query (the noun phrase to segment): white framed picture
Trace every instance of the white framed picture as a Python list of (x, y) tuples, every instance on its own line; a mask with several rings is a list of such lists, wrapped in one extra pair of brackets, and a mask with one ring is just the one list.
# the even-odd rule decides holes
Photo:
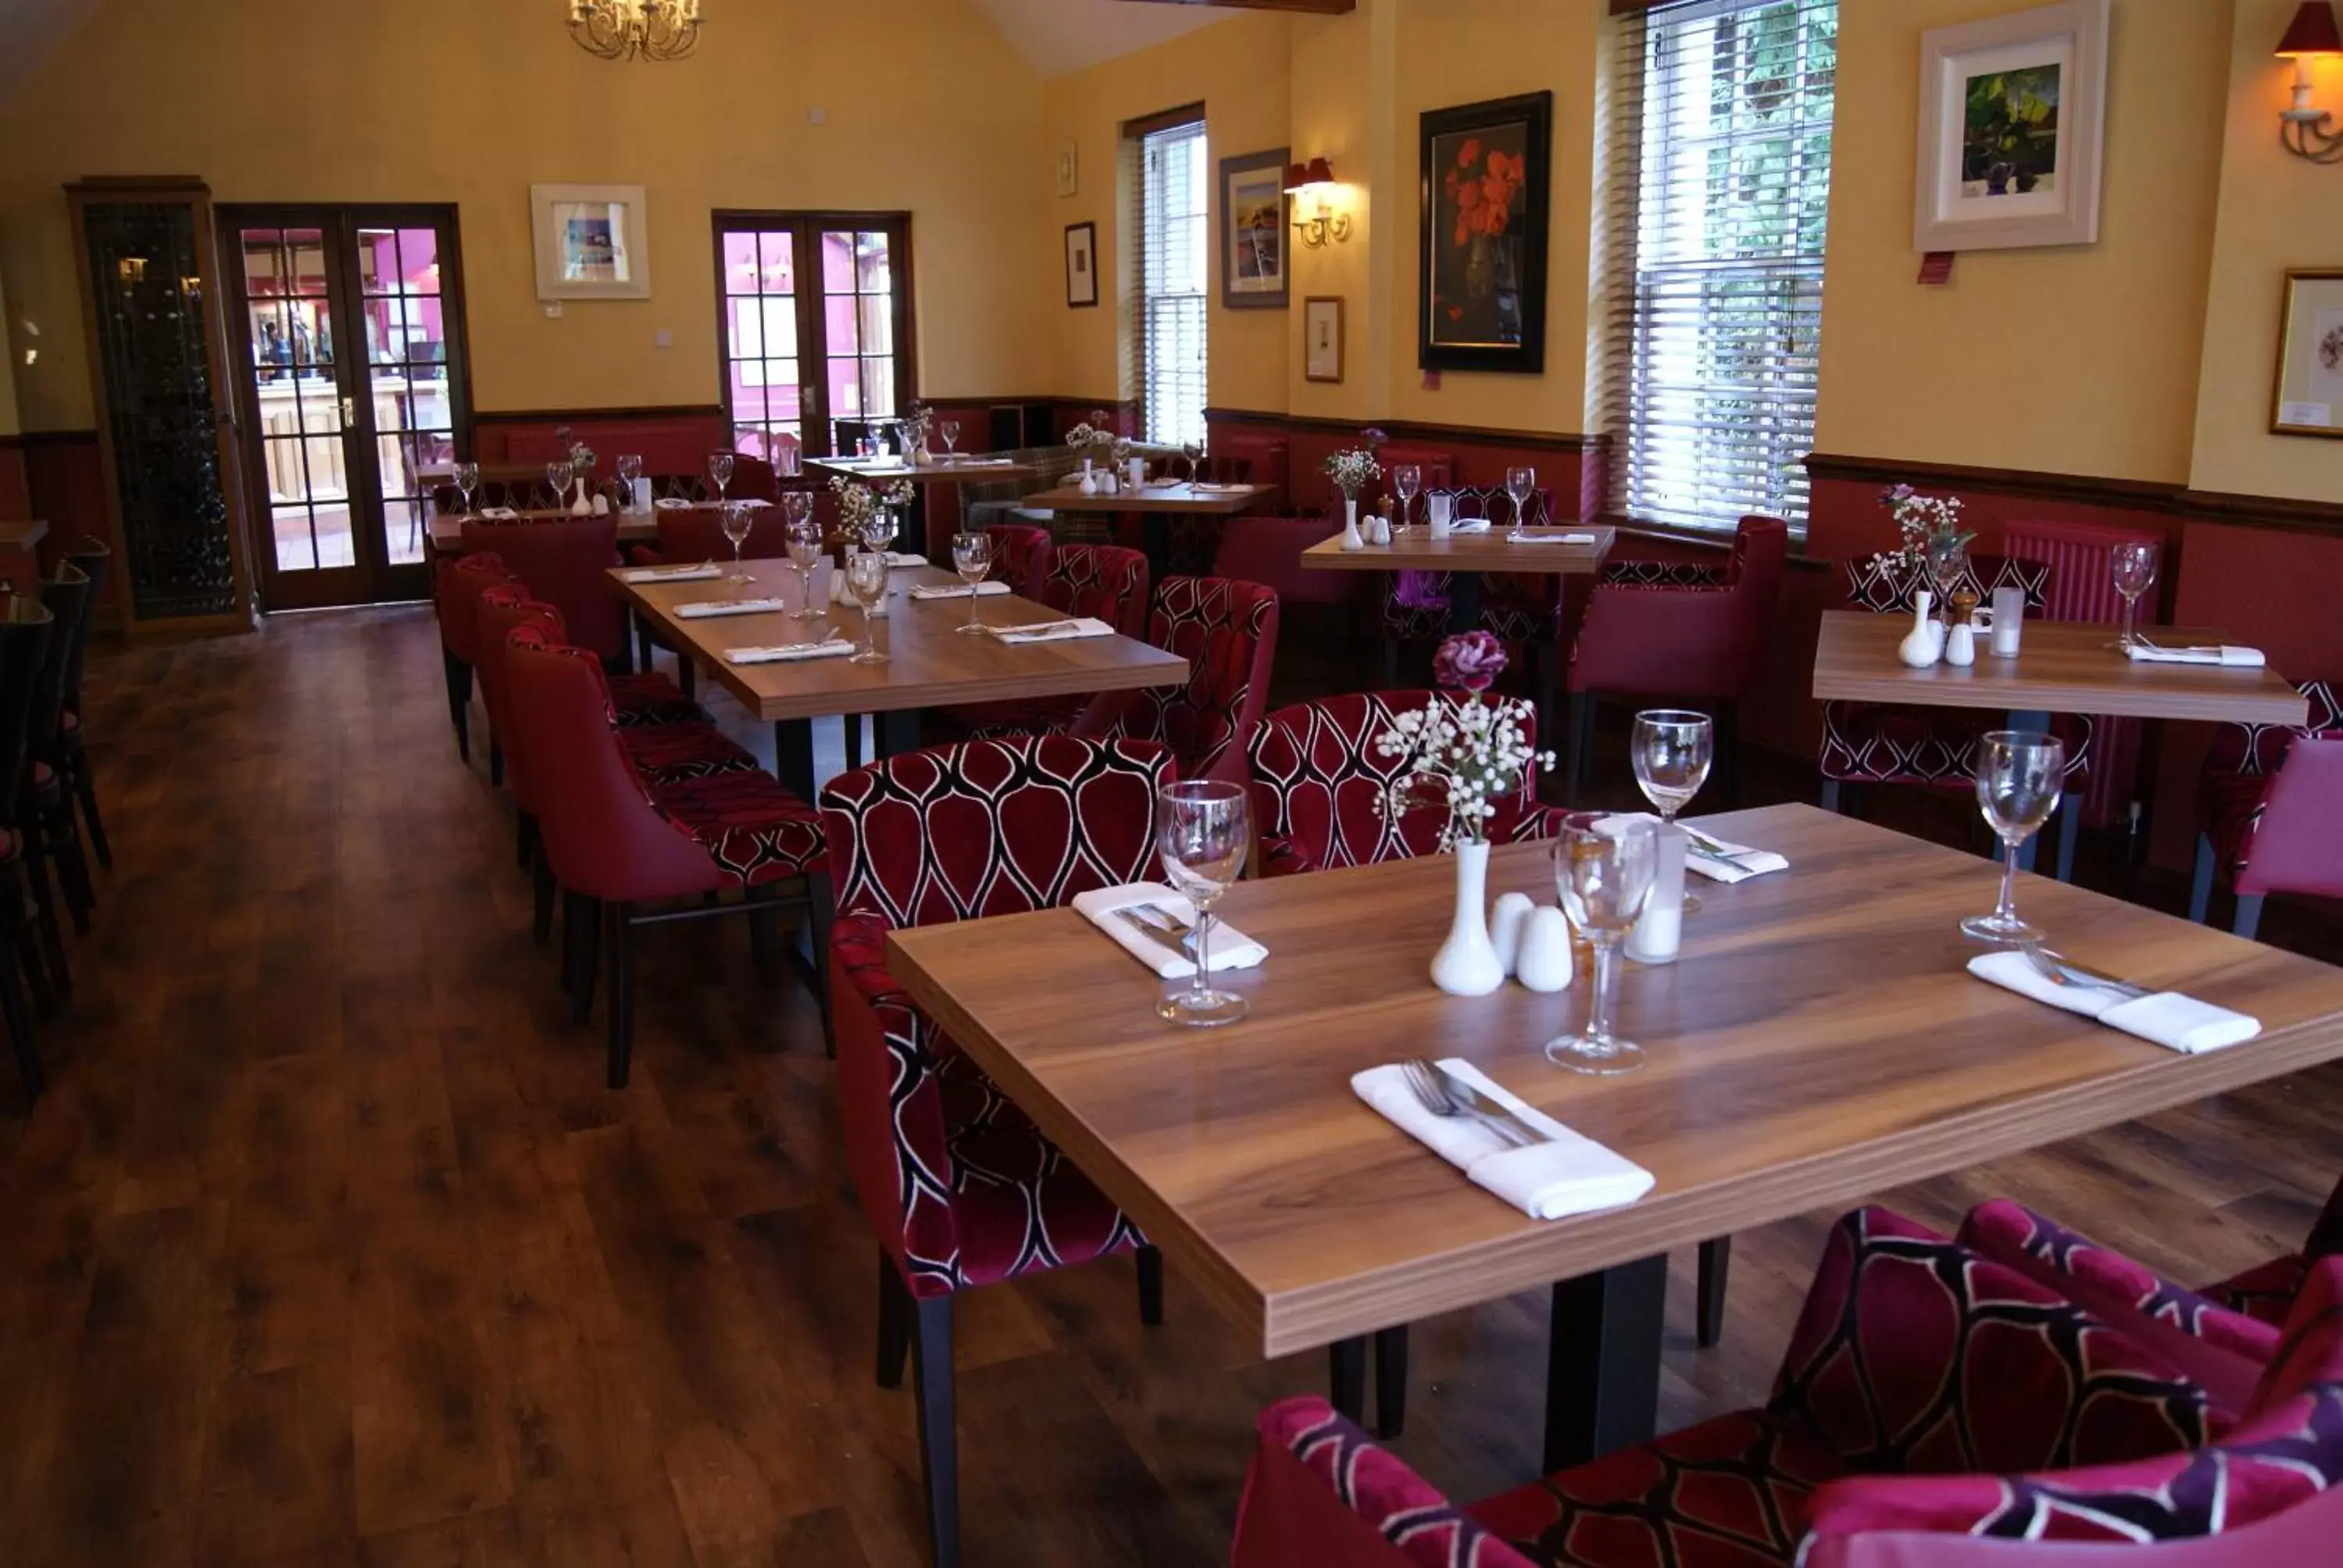
[(2276, 434), (2343, 438), (2343, 269), (2297, 269), (2287, 274), (2271, 429)]
[(1312, 382), (1341, 383), (1343, 378), (1344, 301), (1341, 297), (1307, 297), (1304, 303), (1305, 379)]
[(645, 186), (636, 186), (581, 185), (532, 185), (530, 188), (538, 292), (541, 300), (638, 299), (649, 297)]
[(1923, 253), (2095, 243), (2098, 226), (2108, 45), (2108, 0), (2066, 0), (2061, 4), (1927, 32), (1923, 35), (1915, 244)]

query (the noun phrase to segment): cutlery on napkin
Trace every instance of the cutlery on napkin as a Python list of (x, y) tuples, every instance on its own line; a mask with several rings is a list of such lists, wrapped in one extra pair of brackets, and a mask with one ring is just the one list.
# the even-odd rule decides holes
[(1467, 1084), (1480, 1096), (1544, 1136), (1544, 1141), (1516, 1149), (1486, 1126), (1464, 1117), (1442, 1118), (1424, 1107), (1406, 1084), (1403, 1067), (1393, 1063), (1353, 1075), (1350, 1084), (1361, 1100), (1480, 1185), (1535, 1219), (1550, 1219), (1621, 1206), (1640, 1199), (1654, 1186), (1654, 1175), (1605, 1147), (1569, 1129), (1508, 1092), (1467, 1061), (1449, 1058), (1435, 1064), (1444, 1077)]
[[(1121, 910), (1140, 910), (1165, 917), (1184, 934), (1194, 927), (1197, 912), (1190, 900), (1165, 884), (1141, 881), (1091, 890), (1075, 897), (1072, 907), (1140, 961), (1165, 980), (1189, 979), (1196, 973), (1195, 962), (1172, 938), (1149, 935), (1139, 924), (1121, 917)], [(1217, 919), (1209, 935), (1210, 968), (1213, 973), (1257, 967), (1268, 957), (1268, 950)]]
[(926, 567), (929, 563), (925, 556), (906, 552), (889, 551), (888, 556), (890, 568), (908, 568)]
[(834, 637), (821, 641), (774, 646), (737, 648), (728, 650), (724, 656), (728, 663), (741, 665), (800, 660), (850, 655), (858, 646), (850, 639)]
[(789, 608), (788, 600), (777, 597), (771, 598), (694, 601), (675, 606), (670, 612), (679, 618), (701, 618), (738, 615), (780, 612)]
[(985, 627), (985, 630), (1001, 641), (1021, 645), (1115, 636), (1115, 628), (1108, 623), (1091, 618), (1042, 623), (1021, 627)]
[(1509, 542), (1528, 544), (1544, 543), (1556, 543), (1592, 546), (1596, 542), (1596, 536), (1589, 533), (1531, 528), (1509, 536)]
[(495, 507), (483, 509), (478, 515), (483, 518), (499, 521), (516, 520), (520, 515), (516, 509), (507, 507)]
[(692, 509), (694, 503), (681, 498), (660, 498), (654, 502), (655, 508), (665, 510), (688, 510)]
[(723, 569), (711, 562), (696, 566), (677, 566), (632, 569), (622, 573), (622, 579), (629, 583), (648, 583), (668, 581), (685, 581), (716, 579), (723, 575)]
[(2026, 951), (2011, 950), (1983, 955), (1969, 961), (1968, 972), (1986, 981), (2187, 1054), (2206, 1052), (2250, 1040), (2260, 1033), (2260, 1020), (2171, 990), (2134, 995), (2144, 989), (2107, 981), (2077, 970), (2081, 980), (2055, 979), (2039, 971)]
[(2132, 661), (2249, 668), (2263, 667), (2266, 661), (2263, 652), (2257, 648), (2228, 645), (2200, 646), (2167, 648), (2137, 640), (2126, 652)]
[[(925, 600), (970, 598), (971, 590), (966, 584), (932, 584), (914, 586), (909, 591), (910, 598)], [(979, 597), (1010, 596), (1015, 590), (1006, 582), (986, 581), (976, 585), (973, 591)]]
[(1453, 534), (1487, 532), (1492, 525), (1487, 518), (1453, 519), (1449, 531)]
[[(1686, 869), (1727, 885), (1789, 868), (1787, 859), (1777, 853), (1731, 843), (1679, 821), (1675, 825), (1687, 838)], [(1654, 813), (1619, 813), (1604, 819), (1599, 826), (1641, 820), (1659, 824), (1661, 819)]]

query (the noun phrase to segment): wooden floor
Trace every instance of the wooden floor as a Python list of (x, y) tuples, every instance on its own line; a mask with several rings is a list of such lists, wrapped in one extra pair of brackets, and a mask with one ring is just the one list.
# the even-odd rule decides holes
[[(250, 638), (92, 653), (90, 722), (116, 856), (67, 1008), (43, 1035), (55, 1088), (31, 1115), (0, 1068), (0, 1564), (299, 1565), (910, 1564), (920, 1561), (912, 1404), (872, 1383), (876, 1253), (850, 1198), (813, 1009), (789, 983), (759, 980), (732, 922), (647, 930), (634, 1088), (603, 1091), (599, 1034), (566, 1024), (548, 958), (532, 947), (506, 802), (454, 756), (427, 608), (284, 618)], [(962, 1305), (960, 1399), (970, 1563), (1206, 1563), (1223, 1560), (1257, 1409), (1320, 1382), (1321, 1357), (1264, 1364), (1172, 1273), (1167, 1326), (1141, 1329), (1126, 1261), (975, 1293)], [(2215, 1276), (2296, 1244), (2334, 1175), (2343, 1077), (2329, 1070), (1885, 1198), (1937, 1223), (1992, 1193), (2035, 1201), (2187, 1279)], [(1406, 1458), (1463, 1498), (1528, 1479), (1536, 1456), (1544, 1304), (1527, 1297), (1420, 1328)], [(1723, 1348), (1690, 1343), (1690, 1254), (1675, 1260), (1662, 1419), (1674, 1426), (1763, 1396), (1828, 1214), (1742, 1238)]]

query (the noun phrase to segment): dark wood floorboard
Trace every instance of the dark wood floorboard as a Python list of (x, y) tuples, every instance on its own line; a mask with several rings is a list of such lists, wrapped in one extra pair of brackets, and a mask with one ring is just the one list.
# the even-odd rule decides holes
[[(31, 1114), (0, 1070), (0, 1563), (208, 1568), (619, 1568), (919, 1563), (922, 1528), (911, 1401), (872, 1385), (873, 1248), (850, 1191), (815, 1012), (793, 982), (759, 976), (734, 921), (646, 931), (634, 1088), (604, 1091), (600, 1030), (568, 1026), (549, 957), (533, 947), (507, 802), (455, 757), (427, 609), (285, 618), (253, 638), (94, 650), (89, 722), (116, 858), (65, 1009), (42, 1032), (55, 1088)], [(1256, 1411), (1323, 1376), (1317, 1355), (1265, 1363), (1172, 1271), (1164, 1327), (1141, 1329), (1128, 1261), (969, 1296), (959, 1326), (967, 1559), (972, 1564), (1205, 1563), (1223, 1559)], [(2186, 1279), (2212, 1278), (2296, 1244), (2334, 1175), (2343, 1074), (2329, 1069), (1881, 1197), (1938, 1224), (1995, 1193), (2039, 1203)], [(1404, 1455), (1462, 1498), (1528, 1479), (1538, 1450), (1544, 1303), (1524, 1296), (1421, 1326)], [(1815, 1213), (1738, 1240), (1724, 1346), (1693, 1348), (1691, 1254), (1674, 1259), (1662, 1413), (1671, 1426), (1762, 1398), (1830, 1214)], [(2343, 947), (2331, 911), (2274, 904), (2266, 932), (2325, 957)], [(1968, 830), (1959, 802), (1889, 800), (1881, 819), (1958, 843)], [(2172, 879), (2134, 878), (2103, 840), (2085, 856), (2088, 879), (2172, 907)], [(1805, 796), (1800, 769), (1755, 761), (1753, 799)], [(1598, 794), (1623, 799), (1625, 769), (1606, 737)], [(719, 699), (719, 717), (762, 752), (770, 737)], [(1303, 651), (1281, 684), (1313, 678)]]

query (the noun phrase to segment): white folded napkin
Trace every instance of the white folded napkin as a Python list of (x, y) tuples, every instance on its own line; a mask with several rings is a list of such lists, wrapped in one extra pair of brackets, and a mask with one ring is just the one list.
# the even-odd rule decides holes
[(739, 615), (782, 612), (790, 608), (788, 601), (779, 597), (751, 598), (695, 601), (672, 607), (671, 613), (679, 618), (704, 618)]
[(729, 503), (745, 510), (757, 510), (769, 508), (772, 502), (760, 498), (749, 498)]
[(504, 521), (517, 519), (520, 514), (515, 509), (506, 507), (494, 507), (483, 509), (478, 515), (482, 518), (490, 520)]
[(2158, 992), (2128, 1000), (2114, 992), (2078, 986), (2063, 986), (2040, 974), (2022, 951), (2004, 950), (1974, 958), (1966, 967), (1978, 979), (2188, 1055), (2210, 1051), (2250, 1040), (2261, 1031), (2259, 1020), (2176, 992)]
[(1492, 525), (1487, 518), (1453, 519), (1450, 526), (1450, 533), (1456, 534), (1487, 532)]
[(1588, 533), (1533, 528), (1508, 536), (1511, 542), (1529, 544), (1543, 543), (1557, 543), (1590, 546), (1596, 542), (1596, 536)]
[(924, 567), (930, 564), (924, 556), (907, 552), (889, 551), (889, 560), (891, 568), (912, 568)]
[(653, 503), (655, 508), (661, 510), (690, 510), (694, 503), (680, 498), (659, 498)]
[(1030, 628), (990, 627), (985, 628), (997, 639), (1006, 643), (1023, 645), (1115, 636), (1115, 628), (1108, 623), (1091, 618), (1082, 618), (1068, 622), (1045, 623)]
[(1242, 483), (1232, 483), (1195, 482), (1190, 487), (1198, 494), (1223, 494), (1242, 492), (1251, 488), (1250, 485)]
[[(1715, 853), (1687, 836), (1686, 869), (1727, 885), (1789, 868), (1789, 862), (1780, 854), (1730, 843), (1718, 838), (1717, 842), (1726, 844), (1728, 859), (1715, 858)], [(1604, 819), (1598, 827), (1639, 820), (1658, 824), (1661, 820), (1655, 813), (1619, 813)]]
[(1438, 1117), (1424, 1108), (1407, 1086), (1403, 1068), (1395, 1064), (1367, 1070), (1351, 1078), (1353, 1090), (1368, 1105), (1467, 1175), (1468, 1179), (1537, 1219), (1552, 1219), (1622, 1206), (1644, 1197), (1656, 1182), (1654, 1175), (1612, 1151), (1555, 1121), (1504, 1090), (1467, 1061), (1452, 1058), (1439, 1064), (1555, 1141), (1516, 1149), (1472, 1117)]
[[(971, 589), (965, 584), (913, 586), (909, 591), (910, 598), (922, 600), (947, 599), (970, 597)], [(986, 581), (976, 585), (973, 591), (979, 597), (1010, 596), (1014, 591), (1009, 584), (996, 581)]]
[(631, 569), (622, 573), (622, 579), (629, 583), (644, 583), (715, 579), (723, 576), (723, 568), (712, 563), (705, 563), (698, 566), (678, 566)]
[(2127, 651), (2132, 661), (2250, 668), (2263, 667), (2266, 661), (2263, 652), (2256, 648), (2228, 645), (2180, 648), (2151, 648), (2135, 642)]
[(739, 665), (802, 660), (850, 655), (858, 646), (846, 638), (832, 638), (822, 642), (738, 648), (728, 650), (724, 656), (728, 663)]
[[(1140, 961), (1168, 980), (1193, 978), (1195, 962), (1168, 942), (1157, 940), (1111, 912), (1120, 909), (1148, 906), (1183, 924), (1193, 925), (1197, 915), (1192, 902), (1165, 884), (1142, 881), (1092, 890), (1075, 897), (1072, 907)], [(1258, 967), (1268, 957), (1267, 949), (1216, 919), (1209, 935), (1210, 970), (1214, 973)]]

